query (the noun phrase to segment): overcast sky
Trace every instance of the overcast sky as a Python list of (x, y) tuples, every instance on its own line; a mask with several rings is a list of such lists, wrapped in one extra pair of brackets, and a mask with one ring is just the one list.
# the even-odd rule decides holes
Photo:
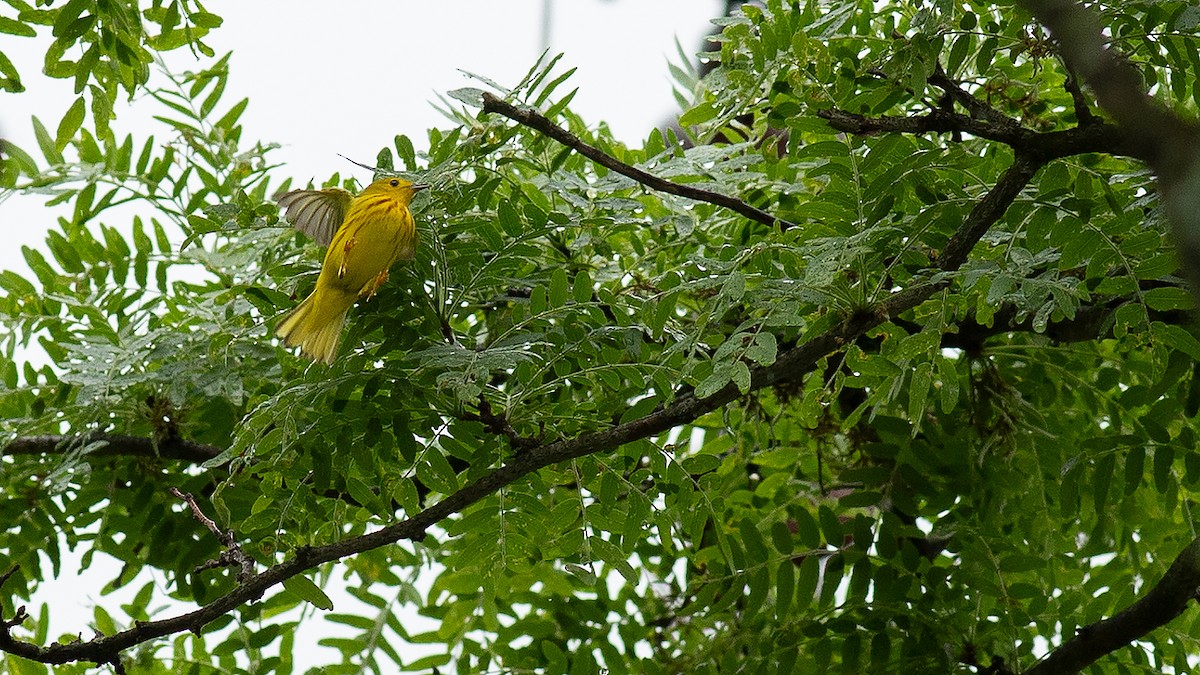
[[(561, 68), (579, 67), (569, 85), (580, 88), (571, 107), (592, 124), (606, 122), (621, 141), (637, 147), (648, 132), (676, 111), (667, 62), (678, 63), (676, 39), (687, 54), (694, 54), (724, 3), (719, 0), (545, 0), (404, 2), (366, 1), (339, 3), (299, 0), (257, 0), (253, 2), (210, 1), (205, 7), (226, 20), (207, 40), (219, 56), (233, 50), (230, 81), (224, 99), (226, 107), (246, 96), (252, 100), (242, 119), (244, 146), (258, 141), (279, 143), (275, 183), (290, 175), (300, 182), (324, 179), (335, 171), (370, 178), (337, 157), (338, 153), (368, 161), (398, 133), (408, 134), (420, 150), (427, 128), (450, 124), (431, 105), (438, 93), (473, 84), (458, 71), (476, 72), (504, 85), (516, 84), (545, 48), (565, 54)], [(0, 34), (0, 48), (20, 69), (27, 91), (18, 95), (0, 94), (0, 133), (40, 159), (29, 118), (36, 114), (51, 131), (74, 98), (69, 80), (48, 80), (40, 74), (46, 31), (36, 40)], [(135, 580), (129, 592), (100, 597), (97, 589), (114, 577), (119, 566), (102, 554), (77, 580), (78, 556), (64, 559), (64, 581), (47, 583), (30, 605), (50, 604), (54, 637), (60, 631), (87, 633), (93, 605), (101, 604), (119, 615), (118, 606), (144, 583)], [(46, 232), (55, 216), (43, 206), (44, 198), (18, 195), (0, 202), (0, 268), (27, 272), (19, 246), (41, 247)], [(117, 108), (117, 131), (165, 138), (168, 132), (151, 117), (160, 111), (151, 99), (139, 99)], [(297, 649), (313, 650), (331, 626), (318, 618), (303, 626)], [(170, 65), (179, 70), (203, 68), (185, 50), (171, 56)], [(333, 592), (337, 612), (353, 611), (355, 602), (344, 593)], [(325, 664), (335, 655), (306, 652), (308, 657)]]
[[(607, 122), (618, 138), (634, 146), (676, 109), (667, 62), (679, 63), (675, 40), (693, 55), (724, 3), (719, 0), (546, 0), (403, 2), (368, 0), (337, 4), (304, 0), (257, 0), (253, 2), (209, 2), (206, 7), (225, 21), (206, 41), (219, 55), (232, 51), (230, 82), (223, 100), (226, 107), (246, 96), (252, 100), (242, 119), (244, 146), (259, 140), (282, 145), (272, 156), (286, 165), (275, 172), (276, 181), (290, 175), (300, 182), (356, 171), (338, 153), (370, 163), (381, 146), (390, 146), (396, 133), (407, 134), (421, 150), (426, 128), (451, 124), (430, 105), (441, 92), (477, 84), (459, 71), (481, 74), (503, 85), (515, 84), (535, 62), (548, 36), (551, 53), (564, 52), (561, 68), (579, 67), (569, 84), (580, 89), (571, 107), (591, 123)], [(0, 133), (39, 159), (30, 116), (37, 115), (52, 132), (74, 97), (71, 80), (50, 80), (39, 73), (47, 40), (0, 35), (0, 49), (16, 63), (28, 91), (18, 95), (0, 94)], [(43, 198), (18, 195), (0, 202), (0, 223), (7, 244), (0, 248), (0, 268), (26, 272), (19, 245), (40, 246), (53, 217), (42, 208)], [(116, 130), (165, 139), (170, 132), (151, 118), (163, 109), (146, 97), (118, 105)], [(172, 68), (182, 70), (203, 68), (186, 50), (178, 50), (168, 59)]]

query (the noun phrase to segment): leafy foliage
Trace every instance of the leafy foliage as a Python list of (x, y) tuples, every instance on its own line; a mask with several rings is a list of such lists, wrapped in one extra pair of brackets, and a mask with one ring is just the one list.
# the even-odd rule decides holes
[[(670, 431), (541, 469), (436, 524), (423, 541), (373, 549), (301, 578), (193, 634), (146, 644), (127, 656), (144, 672), (294, 672), (296, 607), (322, 606), (335, 576), (372, 612), (324, 614), (348, 636), (324, 639), (343, 659), (323, 672), (409, 670), (599, 672), (979, 672), (992, 656), (1023, 668), (1079, 629), (1130, 604), (1191, 538), (1200, 456), (1196, 451), (1200, 347), (1185, 316), (1193, 301), (1179, 278), (1150, 175), (1136, 160), (1088, 149), (1049, 161), (957, 267), (940, 267), (945, 251), (1018, 154), (1010, 144), (975, 133), (837, 134), (820, 112), (917, 118), (951, 99), (940, 72), (1011, 128), (1050, 133), (1086, 123), (1050, 43), (1023, 15), (977, 3), (765, 3), (722, 21), (718, 69), (698, 82), (678, 132), (653, 130), (640, 148), (628, 148), (573, 114), (554, 58), (540, 64), (511, 90), (479, 77), (482, 87), (537, 110), (612, 157), (665, 178), (740, 198), (798, 226), (769, 227), (715, 206), (651, 192), (528, 128), (476, 110), (481, 90), (457, 90), (443, 104), (454, 126), (383, 147), (376, 163), (434, 184), (417, 203), (423, 244), (415, 260), (354, 312), (341, 357), (329, 368), (314, 367), (272, 344), (268, 326), (314, 283), (320, 255), (277, 220), (268, 145), (244, 145), (237, 121), (248, 102), (223, 102), (227, 60), (152, 89), (166, 138), (114, 138), (94, 101), (147, 82), (148, 52), (192, 44), (217, 20), (186, 3), (157, 4), (142, 14), (163, 29), (158, 37), (104, 38), (130, 7), (72, 2), (50, 10), (23, 9), (15, 35), (54, 25), (53, 62), (77, 41), (107, 67), (79, 70), (94, 99), (91, 125), (74, 106), (54, 134), (36, 123), (45, 167), (13, 147), (9, 188), (41, 191), (74, 208), (26, 258), (36, 278), (3, 272), (0, 426), (5, 442), (52, 434), (68, 439), (48, 453), (4, 457), (1, 548), (18, 571), (6, 584), (5, 617), (34, 589), (61, 573), (59, 542), (114, 556), (125, 565), (108, 589), (145, 584), (121, 617), (97, 607), (94, 628), (106, 634), (155, 617), (165, 599), (204, 604), (235, 587), (234, 572), (193, 569), (221, 551), (166, 489), (195, 492), (262, 566), (412, 516), (540, 444), (632, 423), (690, 396), (702, 399), (736, 386), (737, 401)], [(1154, 2), (1105, 9), (1113, 37), (1167, 104), (1187, 111), (1196, 104), (1195, 12), (1183, 3)], [(796, 347), (875, 312), (889, 296), (939, 283), (928, 299), (765, 388), (755, 378)], [(1197, 645), (1194, 612), (1095, 664), (1095, 672), (1186, 670)], [(152, 438), (159, 448), (183, 438), (214, 450), (206, 462), (124, 454), (100, 433)], [(45, 645), (48, 607), (16, 631)], [(16, 355), (36, 341), (51, 359), (40, 367)], [(437, 622), (429, 633), (407, 627), (412, 611)], [(13, 672), (44, 672), (36, 663), (9, 657)], [(405, 645), (429, 645), (432, 656), (413, 656)]]

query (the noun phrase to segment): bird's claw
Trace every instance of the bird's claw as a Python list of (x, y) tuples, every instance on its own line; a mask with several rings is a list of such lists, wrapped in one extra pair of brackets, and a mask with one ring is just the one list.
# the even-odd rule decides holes
[(343, 258), (341, 263), (338, 268), (337, 275), (339, 279), (344, 278), (347, 270), (347, 254), (353, 249), (357, 242), (355, 238), (352, 237), (347, 240), (343, 247)]
[(360, 296), (367, 300), (371, 299), (382, 285), (386, 282), (389, 276), (389, 271), (385, 269), (375, 276), (374, 279), (365, 286), (360, 293)]

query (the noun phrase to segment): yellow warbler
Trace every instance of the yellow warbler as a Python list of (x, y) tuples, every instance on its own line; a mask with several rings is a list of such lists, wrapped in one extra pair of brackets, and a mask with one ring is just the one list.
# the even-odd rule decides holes
[(355, 196), (342, 189), (296, 190), (275, 196), (276, 200), (294, 226), (328, 248), (314, 291), (278, 323), (275, 333), (288, 347), (299, 346), (303, 355), (326, 364), (333, 362), (347, 312), (359, 297), (370, 298), (387, 279), (389, 269), (397, 259), (412, 260), (417, 242), (415, 224), (409, 206), (414, 194), (428, 186), (393, 177), (376, 180)]

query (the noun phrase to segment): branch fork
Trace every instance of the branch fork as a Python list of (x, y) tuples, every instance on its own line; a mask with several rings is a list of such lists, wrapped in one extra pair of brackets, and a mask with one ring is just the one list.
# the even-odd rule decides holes
[(210, 531), (225, 548), (217, 559), (204, 562), (193, 570), (193, 574), (206, 570), (223, 567), (239, 567), (236, 577), (239, 584), (243, 583), (254, 574), (254, 562), (243, 550), (237, 540), (233, 530), (222, 531), (215, 521), (205, 515), (192, 494), (181, 492), (177, 487), (172, 487), (168, 490), (172, 495), (186, 502), (190, 508), (194, 517)]

